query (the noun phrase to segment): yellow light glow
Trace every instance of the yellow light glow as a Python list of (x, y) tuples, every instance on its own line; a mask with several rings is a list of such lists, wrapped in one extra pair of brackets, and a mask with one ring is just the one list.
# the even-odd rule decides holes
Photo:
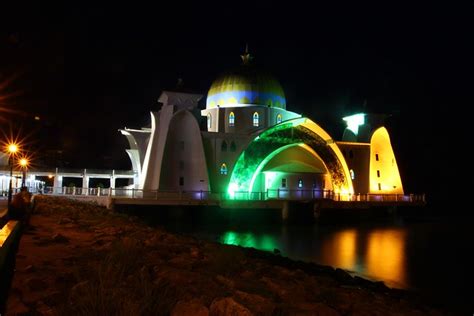
[(20, 159), (19, 163), (21, 167), (26, 167), (29, 163), (28, 159), (24, 158)]
[(375, 194), (403, 194), (403, 188), (401, 179), (395, 157), (391, 144), (388, 132), (383, 126), (374, 132), (371, 138), (370, 157), (370, 193)]
[(17, 150), (19, 149), (17, 144), (11, 143), (13, 144), (8, 144), (7, 149), (9, 154), (14, 154), (19, 151)]
[(49, 174), (51, 175), (48, 175), (48, 178), (51, 179), (53, 178), (53, 175)]

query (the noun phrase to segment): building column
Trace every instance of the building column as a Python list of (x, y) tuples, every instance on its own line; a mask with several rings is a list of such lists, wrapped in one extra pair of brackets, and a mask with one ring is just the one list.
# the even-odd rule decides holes
[(56, 168), (54, 177), (53, 188), (53, 193), (58, 193), (62, 192), (62, 189), (63, 177), (59, 175), (58, 168)]
[(84, 195), (88, 195), (89, 181), (89, 177), (87, 175), (87, 171), (88, 170), (84, 169), (82, 181), (82, 194)]
[(110, 178), (110, 187), (111, 189), (115, 189), (115, 170), (112, 170), (112, 176)]

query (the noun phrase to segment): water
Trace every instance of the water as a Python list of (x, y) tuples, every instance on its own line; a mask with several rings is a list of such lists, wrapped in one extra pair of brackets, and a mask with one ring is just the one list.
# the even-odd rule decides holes
[(243, 222), (234, 218), (230, 221), (220, 222), (211, 221), (193, 216), (191, 220), (185, 221), (186, 213), (159, 222), (171, 231), (188, 234), (207, 240), (246, 247), (252, 247), (267, 251), (280, 250), (282, 255), (290, 258), (343, 268), (353, 274), (374, 280), (381, 280), (391, 287), (416, 290), (431, 301), (452, 310), (474, 312), (474, 296), (472, 288), (474, 280), (474, 235), (470, 218), (464, 219), (434, 219), (411, 222), (405, 218), (399, 217), (377, 222), (334, 224), (311, 223), (285, 224), (260, 218), (252, 223)]

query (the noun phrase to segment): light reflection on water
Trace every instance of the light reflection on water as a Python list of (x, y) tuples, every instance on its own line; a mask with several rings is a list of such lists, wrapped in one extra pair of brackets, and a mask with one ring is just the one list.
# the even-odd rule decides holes
[[(406, 276), (405, 244), (406, 240), (405, 230), (389, 228), (385, 229), (361, 230), (351, 228), (321, 233), (317, 232), (308, 238), (313, 240), (305, 240), (291, 239), (285, 228), (280, 235), (250, 232), (250, 231), (241, 232), (233, 230), (223, 232), (218, 239), (221, 243), (254, 248), (267, 251), (281, 250), (283, 255), (331, 266), (342, 268), (368, 278), (385, 281), (388, 286), (403, 288), (408, 287)], [(311, 250), (306, 249), (309, 241)]]

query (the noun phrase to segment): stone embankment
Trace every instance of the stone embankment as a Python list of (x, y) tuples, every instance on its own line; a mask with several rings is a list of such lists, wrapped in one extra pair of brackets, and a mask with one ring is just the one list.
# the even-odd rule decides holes
[(233, 246), (223, 245), (169, 233), (162, 229), (148, 227), (136, 218), (108, 212), (104, 207), (60, 198), (35, 196), (35, 209), (28, 228), (24, 232), (16, 258), (16, 269), (7, 304), (8, 315), (250, 315), (440, 315), (444, 314), (418, 301), (404, 291), (388, 289), (381, 283), (375, 283), (352, 277), (340, 269), (293, 261), (274, 254)]

